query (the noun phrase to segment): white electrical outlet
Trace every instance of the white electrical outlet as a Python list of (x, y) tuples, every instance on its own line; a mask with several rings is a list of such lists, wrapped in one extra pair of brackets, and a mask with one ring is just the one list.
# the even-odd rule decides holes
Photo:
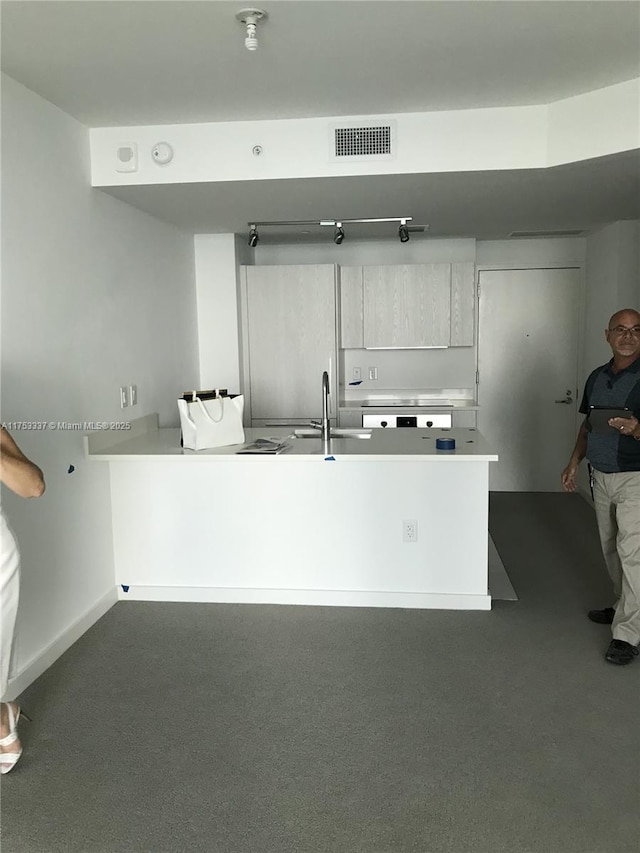
[(135, 406), (138, 402), (137, 387), (138, 386), (133, 384), (129, 386), (129, 400), (131, 406)]
[(403, 542), (408, 543), (413, 543), (417, 542), (418, 535), (417, 530), (417, 520), (403, 520)]
[(377, 380), (378, 378), (378, 374), (377, 367), (369, 367), (368, 370), (369, 380)]
[(128, 406), (128, 392), (126, 386), (120, 386), (120, 407), (123, 409)]
[(354, 367), (353, 370), (353, 374), (352, 381), (361, 381), (362, 377), (362, 372), (360, 367)]

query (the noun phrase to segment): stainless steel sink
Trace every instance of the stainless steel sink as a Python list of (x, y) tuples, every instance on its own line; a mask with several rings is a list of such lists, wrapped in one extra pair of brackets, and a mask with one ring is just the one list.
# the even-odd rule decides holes
[[(346, 438), (367, 439), (371, 438), (372, 433), (372, 429), (360, 429), (332, 428), (330, 434), (330, 438), (341, 439)], [(319, 430), (311, 428), (300, 428), (293, 431), (292, 438), (310, 438), (321, 439), (321, 434)]]

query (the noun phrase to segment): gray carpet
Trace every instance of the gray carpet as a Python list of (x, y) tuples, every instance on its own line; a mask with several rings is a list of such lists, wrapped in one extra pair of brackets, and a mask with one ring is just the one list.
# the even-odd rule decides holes
[(491, 534), (520, 600), (497, 602), (490, 613), (278, 606), (119, 603), (23, 695), (22, 701), (35, 720), (22, 728), (26, 756), (2, 784), (3, 853), (177, 853), (184, 850), (223, 853), (556, 853), (637, 853), (639, 836), (640, 658), (630, 667), (614, 667), (603, 660), (610, 630), (585, 619), (587, 608), (610, 604), (591, 508), (579, 497), (551, 494), (492, 494)]

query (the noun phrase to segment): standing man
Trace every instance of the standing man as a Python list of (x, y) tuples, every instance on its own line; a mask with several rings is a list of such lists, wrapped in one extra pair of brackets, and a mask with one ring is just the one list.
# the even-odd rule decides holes
[[(624, 309), (611, 316), (605, 335), (614, 356), (609, 362), (595, 369), (587, 379), (580, 410), (586, 417), (579, 431), (575, 447), (568, 465), (562, 473), (562, 484), (565, 491), (576, 491), (576, 475), (580, 461), (586, 456), (591, 464), (594, 502), (601, 544), (607, 568), (613, 583), (614, 607), (589, 611), (588, 616), (591, 621), (611, 625), (613, 638), (605, 655), (606, 660), (614, 664), (623, 665), (631, 663), (638, 652), (640, 641), (640, 313), (632, 309)], [(608, 420), (606, 432), (593, 432), (589, 417), (592, 407), (630, 410)]]

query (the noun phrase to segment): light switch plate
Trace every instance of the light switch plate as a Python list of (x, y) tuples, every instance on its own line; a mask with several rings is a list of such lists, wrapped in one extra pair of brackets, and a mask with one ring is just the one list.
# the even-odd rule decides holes
[(138, 401), (137, 389), (137, 385), (129, 385), (129, 400), (131, 406), (135, 406)]
[(120, 407), (123, 409), (128, 406), (128, 392), (126, 386), (120, 386)]
[(369, 366), (368, 371), (369, 380), (377, 380), (378, 376), (378, 374), (377, 367), (370, 367)]

